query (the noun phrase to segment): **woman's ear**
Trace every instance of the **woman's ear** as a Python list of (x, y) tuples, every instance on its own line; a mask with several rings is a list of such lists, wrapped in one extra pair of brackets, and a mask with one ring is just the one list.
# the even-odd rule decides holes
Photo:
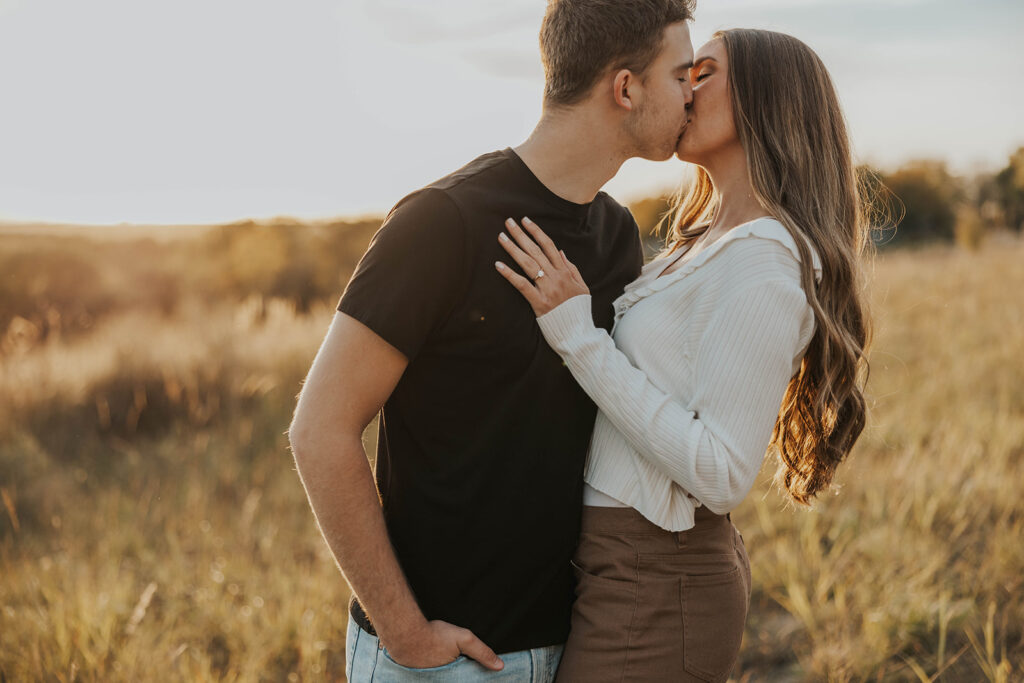
[(616, 104), (626, 110), (631, 111), (634, 105), (630, 90), (635, 89), (637, 81), (635, 77), (629, 69), (621, 69), (615, 73), (613, 83), (613, 95)]

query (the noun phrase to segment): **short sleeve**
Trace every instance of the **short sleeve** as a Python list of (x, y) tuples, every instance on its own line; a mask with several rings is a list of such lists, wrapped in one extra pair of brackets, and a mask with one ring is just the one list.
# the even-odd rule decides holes
[(390, 212), (363, 255), (338, 304), (337, 310), (359, 321), (411, 360), (416, 356), (432, 333), (445, 319), (457, 301), (465, 274), (465, 231), (460, 212), (451, 199), (441, 190), (427, 188), (407, 196)]

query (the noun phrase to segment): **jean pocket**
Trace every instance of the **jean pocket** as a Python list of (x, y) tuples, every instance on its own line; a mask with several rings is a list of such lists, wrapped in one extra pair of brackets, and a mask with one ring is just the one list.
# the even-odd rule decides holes
[(745, 579), (738, 564), (728, 571), (717, 574), (687, 576), (683, 577), (680, 594), (682, 604), (684, 664), (685, 670), (701, 680), (713, 683), (726, 681), (738, 658), (748, 607), (748, 597)]
[[(468, 659), (465, 655), (460, 655), (450, 663), (434, 667), (420, 668), (407, 667), (393, 660), (386, 647), (381, 647), (381, 653), (388, 666), (410, 674), (420, 674), (424, 680), (432, 680), (431, 674), (442, 672), (446, 674), (452, 669), (456, 667)], [(375, 677), (382, 673), (379, 667), (375, 672)], [(436, 680), (444, 680), (444, 678), (439, 678)]]

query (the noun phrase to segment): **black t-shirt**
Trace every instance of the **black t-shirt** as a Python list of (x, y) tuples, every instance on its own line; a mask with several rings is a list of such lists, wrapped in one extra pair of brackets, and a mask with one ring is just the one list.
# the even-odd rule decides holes
[[(530, 305), (495, 269), (495, 260), (517, 267), (497, 242), (506, 218), (531, 217), (578, 268), (592, 292), (594, 323), (609, 330), (613, 320), (612, 302), (641, 271), (642, 250), (636, 223), (628, 211), (603, 192), (588, 204), (575, 204), (548, 191), (511, 148), (481, 156), (455, 172), (404, 198), (392, 209), (361, 260), (338, 305), (338, 310), (360, 321), (410, 359), (407, 368), (383, 408), (379, 424), (376, 475), (388, 531), (398, 559), (424, 615), (470, 629), (498, 653), (563, 643), (568, 633), (573, 591), (570, 559), (577, 543), (582, 505), (582, 471), (597, 409), (542, 337)], [(356, 598), (350, 612), (365, 630), (373, 630)]]

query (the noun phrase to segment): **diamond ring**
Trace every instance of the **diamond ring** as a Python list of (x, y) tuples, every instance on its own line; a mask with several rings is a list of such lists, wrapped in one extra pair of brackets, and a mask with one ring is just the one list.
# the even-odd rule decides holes
[(535, 281), (545, 276), (544, 270), (540, 269), (537, 273), (534, 279)]

